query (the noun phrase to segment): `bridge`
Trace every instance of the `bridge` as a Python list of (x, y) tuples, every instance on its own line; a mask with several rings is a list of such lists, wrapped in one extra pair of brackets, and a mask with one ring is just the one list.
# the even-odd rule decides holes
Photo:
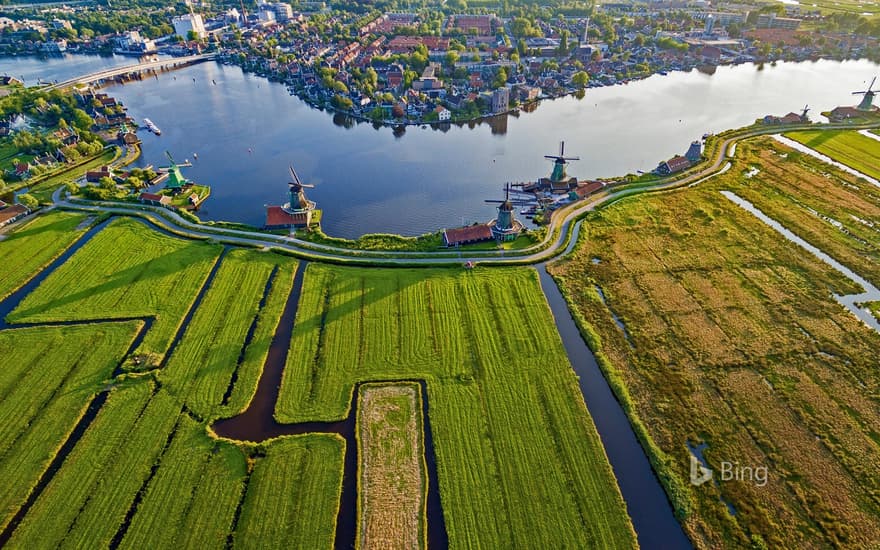
[(106, 69), (53, 84), (44, 89), (49, 90), (61, 89), (79, 84), (89, 84), (126, 75), (140, 75), (147, 72), (171, 70), (214, 59), (216, 56), (215, 52), (181, 57), (176, 57)]

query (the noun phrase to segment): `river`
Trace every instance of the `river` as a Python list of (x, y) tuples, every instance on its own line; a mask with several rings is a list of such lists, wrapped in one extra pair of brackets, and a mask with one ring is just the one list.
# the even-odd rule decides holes
[[(195, 164), (184, 172), (187, 177), (212, 186), (212, 195), (202, 208), (203, 219), (263, 224), (265, 205), (285, 202), (288, 163), (292, 163), (303, 180), (317, 185), (306, 193), (324, 212), (323, 229), (334, 236), (356, 237), (364, 233), (385, 232), (412, 235), (494, 218), (495, 209), (483, 199), (499, 199), (505, 182), (529, 180), (549, 174), (552, 165), (542, 155), (557, 153), (560, 139), (566, 141), (566, 153), (582, 158), (570, 165), (569, 173), (582, 179), (613, 176), (653, 169), (660, 161), (687, 150), (689, 143), (707, 133), (745, 125), (766, 114), (783, 115), (809, 104), (814, 121), (821, 111), (856, 102), (850, 92), (863, 88), (880, 67), (868, 61), (819, 61), (768, 65), (760, 70), (752, 64), (720, 67), (711, 75), (695, 71), (658, 75), (626, 85), (588, 89), (582, 99), (570, 97), (544, 102), (533, 112), (481, 124), (444, 129), (409, 127), (402, 134), (315, 109), (289, 94), (284, 86), (229, 66), (208, 62), (150, 79), (109, 87), (108, 92), (122, 100), (137, 121), (149, 116), (162, 130), (160, 137), (141, 131), (144, 153), (138, 164), (165, 165), (164, 151), (169, 150), (179, 163), (188, 158)], [(52, 79), (70, 77), (69, 59), (40, 61), (29, 58), (0, 58), (0, 72)], [(82, 72), (93, 70), (77, 57)], [(81, 58), (107, 63), (105, 58)]]

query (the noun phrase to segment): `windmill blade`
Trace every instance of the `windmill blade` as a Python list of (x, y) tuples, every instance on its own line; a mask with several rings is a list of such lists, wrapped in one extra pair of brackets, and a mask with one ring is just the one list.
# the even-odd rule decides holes
[(857, 92), (852, 92), (853, 95), (863, 95), (868, 93), (868, 91), (861, 91)]
[(167, 149), (165, 152), (165, 154), (166, 156), (172, 165), (176, 164), (171, 154)]
[(292, 165), (289, 165), (289, 170), (292, 177), (295, 183), (302, 186), (302, 184)]
[(874, 89), (873, 88), (875, 82), (877, 78), (876, 75), (872, 80), (870, 85), (869, 85), (867, 89), (869, 92)]
[(300, 184), (301, 187), (306, 188), (313, 188), (316, 186), (313, 184)]

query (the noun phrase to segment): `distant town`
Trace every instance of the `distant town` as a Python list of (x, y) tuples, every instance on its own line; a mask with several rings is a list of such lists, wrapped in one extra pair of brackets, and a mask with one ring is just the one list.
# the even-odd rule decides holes
[(752, 62), (760, 64), (786, 60), (880, 58), (880, 20), (852, 13), (811, 11), (798, 4), (711, 3), (707, 1), (631, 3), (538, 6), (505, 4), (494, 9), (457, 0), (436, 8), (379, 11), (372, 6), (328, 4), (324, 2), (269, 3), (262, 0), (254, 3), (132, 3), (130, 7), (91, 5), (0, 10), (0, 55), (80, 53), (121, 54), (143, 57), (156, 54), (181, 55), (216, 51), (219, 60), (286, 84), (291, 92), (313, 105), (386, 125), (462, 122), (533, 107), (542, 99), (582, 93), (583, 88), (621, 84), (652, 75), (696, 68), (710, 73), (719, 65)]

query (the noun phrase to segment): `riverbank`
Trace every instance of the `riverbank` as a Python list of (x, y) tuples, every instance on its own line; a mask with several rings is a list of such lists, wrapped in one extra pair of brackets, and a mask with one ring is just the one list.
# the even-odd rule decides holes
[[(519, 250), (415, 251), (359, 250), (308, 242), (294, 237), (223, 228), (186, 219), (180, 214), (164, 208), (108, 202), (94, 202), (62, 198), (60, 188), (53, 197), (57, 206), (64, 208), (108, 212), (140, 216), (167, 230), (196, 239), (212, 239), (233, 244), (279, 250), (305, 258), (341, 263), (371, 264), (375, 265), (440, 264), (460, 263), (466, 260), (502, 264), (532, 264), (552, 258), (569, 249), (573, 243), (571, 238), (582, 218), (600, 206), (607, 206), (625, 198), (639, 194), (667, 191), (699, 183), (727, 170), (737, 142), (751, 137), (778, 133), (783, 129), (776, 126), (760, 125), (734, 130), (714, 136), (706, 152), (709, 156), (701, 163), (683, 172), (664, 179), (624, 185), (567, 205), (554, 212), (542, 241), (534, 245)], [(865, 129), (880, 127), (879, 122), (869, 125), (823, 124), (785, 126), (784, 131), (807, 130)]]
[(572, 96), (582, 100), (587, 89), (623, 86), (644, 80), (654, 76), (667, 76), (671, 74), (697, 71), (711, 75), (720, 67), (732, 67), (750, 64), (755, 65), (758, 70), (763, 70), (765, 64), (774, 67), (780, 62), (855, 61), (865, 61), (879, 62), (862, 54), (854, 56), (838, 55), (823, 55), (800, 59), (747, 59), (726, 63), (710, 63), (694, 60), (689, 63), (678, 63), (669, 66), (659, 65), (653, 66), (651, 71), (621, 80), (591, 80), (587, 86), (579, 87), (571, 86), (548, 92), (544, 92), (537, 98), (491, 112), (485, 112), (473, 117), (462, 117), (453, 111), (449, 120), (426, 119), (422, 116), (415, 118), (408, 116), (391, 119), (372, 117), (364, 110), (358, 108), (344, 109), (333, 105), (329, 98), (322, 99), (314, 95), (307, 94), (304, 88), (294, 86), (294, 79), (284, 71), (266, 71), (253, 68), (252, 61), (235, 63), (231, 55), (219, 53), (217, 62), (237, 66), (243, 70), (285, 85), (290, 93), (314, 108), (334, 114), (343, 115), (361, 123), (369, 123), (378, 128), (385, 127), (400, 130), (409, 126), (428, 126), (438, 128), (447, 128), (453, 125), (461, 126), (488, 123), (500, 117), (518, 116), (520, 112), (534, 113), (543, 101), (550, 101)]

